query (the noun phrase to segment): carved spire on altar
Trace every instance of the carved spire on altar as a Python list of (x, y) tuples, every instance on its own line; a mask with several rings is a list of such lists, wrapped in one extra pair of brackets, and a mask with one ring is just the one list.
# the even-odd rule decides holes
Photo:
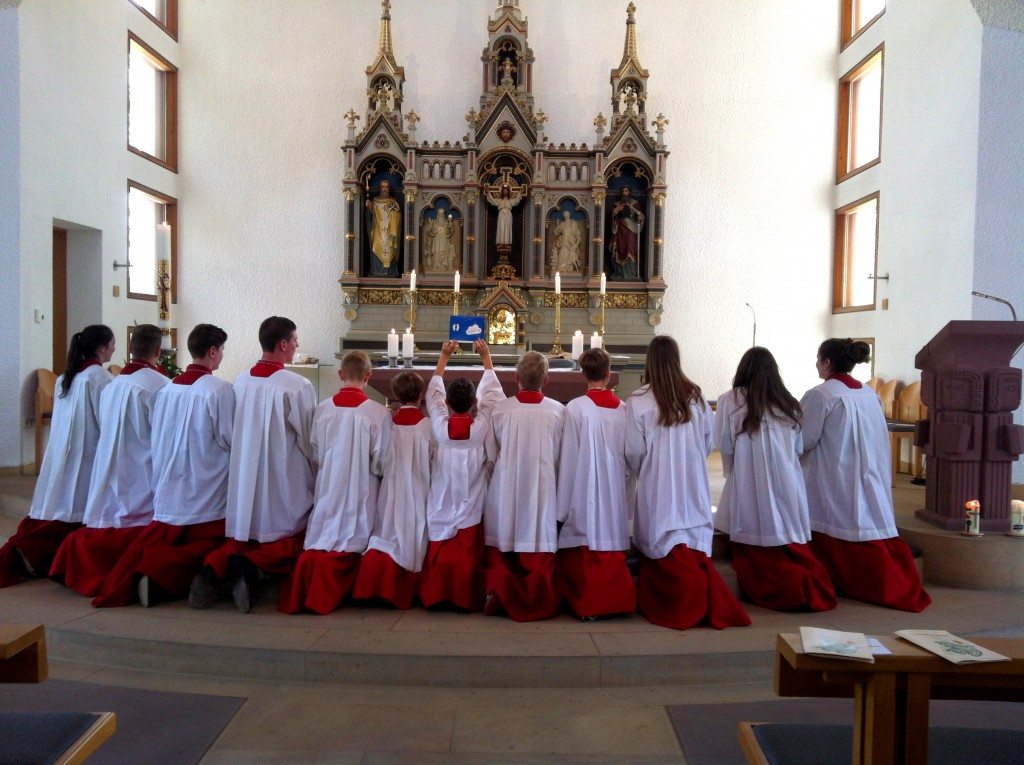
[(636, 5), (631, 1), (627, 8), (626, 32), (622, 58), (617, 68), (611, 70), (612, 100), (613, 111), (612, 116), (613, 131), (623, 117), (635, 116), (642, 125), (646, 120), (647, 80), (650, 74), (642, 65), (639, 58), (636, 31)]
[(376, 113), (384, 113), (397, 128), (401, 129), (401, 116), (403, 101), (404, 71), (395, 58), (392, 40), (391, 15), (391, 0), (381, 0), (381, 12), (377, 52), (372, 64), (366, 68), (367, 84), (367, 127)]

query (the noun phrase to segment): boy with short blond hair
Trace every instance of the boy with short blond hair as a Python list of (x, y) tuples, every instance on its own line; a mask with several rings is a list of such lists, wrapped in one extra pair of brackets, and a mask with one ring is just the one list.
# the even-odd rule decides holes
[(352, 591), (363, 554), (367, 546), (376, 514), (380, 482), (386, 458), (390, 450), (391, 422), (387, 408), (369, 399), (364, 390), (372, 375), (371, 362), (366, 352), (348, 351), (342, 359), (339, 375), (342, 387), (334, 396), (321, 402), (314, 413), (311, 437), (312, 461), (317, 470), (314, 505), (306, 533), (303, 551), (292, 574), (281, 587), (278, 609), (289, 614), (305, 610), (325, 614), (337, 609)]
[(546, 357), (534, 350), (520, 357), (515, 378), (520, 389), (517, 394), (496, 404), (493, 411), (488, 449), (494, 460), (494, 469), (485, 505), (486, 584), (487, 596), (485, 612), (489, 614), (506, 613), (516, 621), (529, 621), (554, 617), (561, 603), (554, 584), (555, 552), (557, 548), (556, 499), (558, 462), (565, 410), (562, 404), (545, 397), (541, 391), (547, 379), (548, 365)]

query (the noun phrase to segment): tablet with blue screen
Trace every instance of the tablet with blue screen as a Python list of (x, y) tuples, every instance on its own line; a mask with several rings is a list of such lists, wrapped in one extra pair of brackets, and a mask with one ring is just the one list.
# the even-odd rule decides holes
[(449, 333), (449, 340), (453, 340), (461, 342), (472, 342), (479, 339), (486, 340), (485, 323), (484, 317), (480, 316), (456, 316), (450, 316)]

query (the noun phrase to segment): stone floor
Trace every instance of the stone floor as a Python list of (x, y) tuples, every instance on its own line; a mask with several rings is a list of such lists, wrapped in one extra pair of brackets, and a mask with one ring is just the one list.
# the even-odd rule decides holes
[[(334, 762), (343, 763), (576, 762), (685, 763), (664, 707), (668, 705), (759, 701), (773, 698), (772, 661), (775, 634), (807, 623), (885, 635), (903, 627), (941, 628), (964, 634), (1024, 635), (1024, 593), (928, 587), (935, 603), (922, 615), (906, 614), (843, 600), (837, 610), (823, 614), (779, 614), (750, 606), (753, 626), (719, 632), (705, 628), (679, 632), (653, 627), (638, 617), (586, 623), (565, 617), (529, 625), (475, 615), (347, 609), (326, 617), (279, 615), (268, 600), (247, 616), (228, 607), (197, 613), (175, 603), (155, 608), (93, 609), (84, 599), (49, 581), (40, 581), (0, 590), (0, 620), (47, 624), (54, 677), (137, 688), (237, 696), (247, 700), (203, 762)], [(6, 539), (27, 509), (33, 480), (4, 477), (0, 479), (0, 539)], [(907, 516), (923, 503), (923, 491), (901, 476), (895, 494), (899, 517)], [(716, 496), (721, 486), (720, 464), (714, 459), (711, 467)]]

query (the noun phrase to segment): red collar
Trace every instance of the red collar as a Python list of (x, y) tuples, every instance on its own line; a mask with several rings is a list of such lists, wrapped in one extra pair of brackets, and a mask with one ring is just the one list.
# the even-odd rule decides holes
[(272, 361), (260, 360), (251, 368), (250, 373), (253, 377), (264, 378), (269, 377), (276, 372), (284, 369), (284, 364)]
[(366, 401), (370, 399), (361, 389), (353, 387), (343, 387), (333, 396), (332, 400), (336, 407), (350, 408), (354, 408), (359, 406)]
[(542, 402), (544, 398), (544, 394), (540, 391), (525, 390), (521, 390), (516, 393), (516, 398), (520, 403), (529, 404), (538, 404)]
[(102, 364), (99, 359), (93, 358), (88, 359), (79, 366), (78, 372), (81, 372), (91, 366), (98, 366)]
[(453, 414), (449, 417), (448, 424), (448, 437), (452, 440), (468, 440), (470, 436), (472, 426), (474, 419), (472, 415), (466, 414)]
[(396, 425), (402, 425), (404, 426), (415, 425), (425, 418), (424, 414), (416, 407), (408, 406), (402, 406), (393, 417), (393, 423)]
[(846, 373), (837, 373), (829, 376), (830, 380), (834, 379), (842, 383), (851, 389), (859, 389), (863, 387), (862, 383)]
[(150, 369), (162, 373), (155, 365), (143, 360), (133, 360), (123, 368), (120, 373), (122, 375), (130, 375), (142, 369)]
[(617, 409), (622, 402), (613, 391), (604, 389), (592, 389), (587, 391), (586, 395), (596, 406), (604, 408)]
[(182, 385), (192, 385), (203, 376), (212, 374), (212, 370), (202, 365), (193, 363), (188, 365), (185, 371), (172, 379), (172, 383)]

